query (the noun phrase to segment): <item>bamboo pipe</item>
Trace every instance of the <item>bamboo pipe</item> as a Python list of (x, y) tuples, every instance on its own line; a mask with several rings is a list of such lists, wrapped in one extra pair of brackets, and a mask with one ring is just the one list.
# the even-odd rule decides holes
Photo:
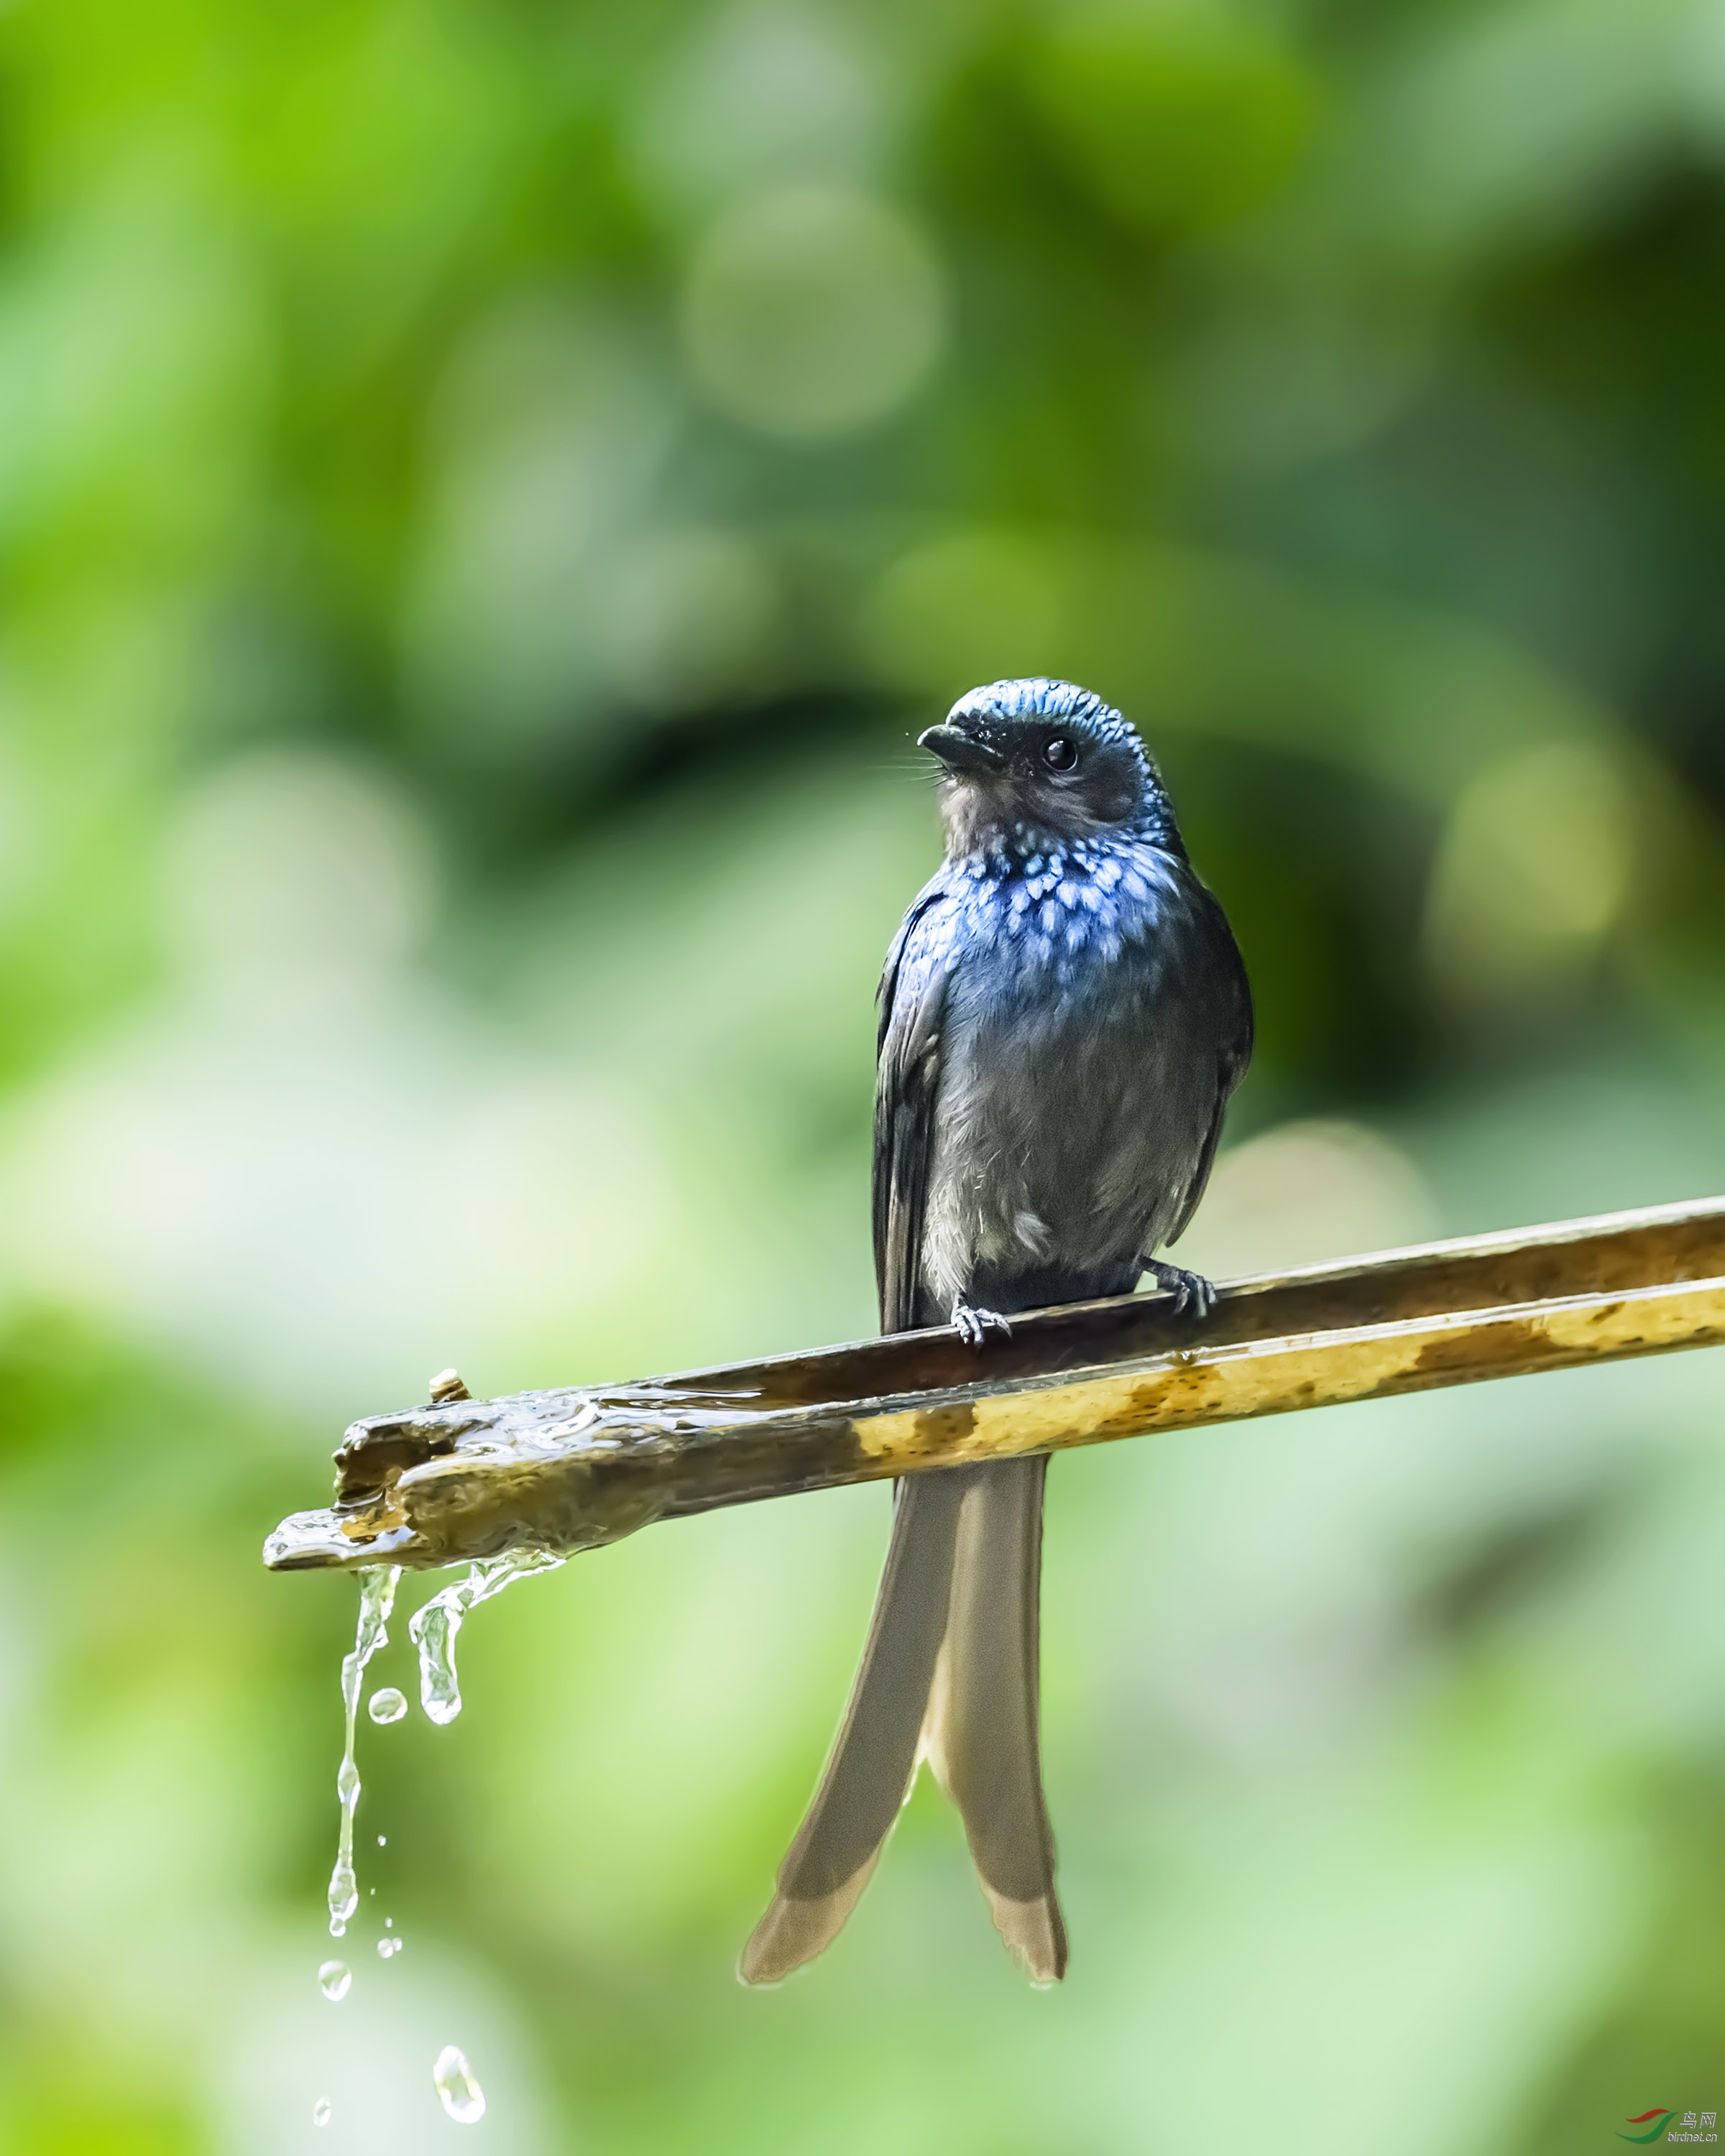
[(1165, 1296), (1122, 1297), (1015, 1317), (1011, 1337), (971, 1351), (943, 1328), (625, 1384), (567, 1388), (474, 1402), (445, 1372), (431, 1404), (353, 1423), (337, 1450), (335, 1505), (289, 1517), (265, 1542), (264, 1563), (276, 1571), (389, 1563), (424, 1568), (489, 1557), (519, 1545), (567, 1553), (610, 1542), (654, 1521), (813, 1489), (1354, 1400), (1725, 1342), (1725, 1199), (1712, 1199), (1427, 1245), (1226, 1283), (1204, 1322), (1178, 1317)]

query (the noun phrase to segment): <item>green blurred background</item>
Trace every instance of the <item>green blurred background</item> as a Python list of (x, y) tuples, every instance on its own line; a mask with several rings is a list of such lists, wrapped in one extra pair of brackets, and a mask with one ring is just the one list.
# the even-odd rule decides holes
[[(1034, 670), (1090, 684), (1143, 725), (1255, 975), (1261, 1039), (1190, 1260), (1224, 1273), (1725, 1187), (1725, 6), (1718, 0), (1210, 0), (597, 7), (557, 0), (22, 0), (0, 17), (0, 2143), (35, 2156), (422, 2150), (1081, 2156), (1250, 2145), (1299, 2156), (1572, 2156), (1653, 2105), (1725, 2107), (1725, 1474), (1719, 1358), (1702, 1355), (1106, 1448), (1053, 1474), (1045, 1597), (1046, 1763), (1075, 1955), (1061, 1990), (1032, 1994), (997, 1947), (952, 1815), (924, 1789), (834, 1953), (783, 1992), (745, 1994), (731, 1974), (839, 1713), (886, 1537), (886, 1492), (859, 1490), (666, 1526), (525, 1587), (470, 1621), (460, 1721), (362, 1728), (361, 1895), (344, 2003), (318, 1996), (351, 1581), (265, 1576), (258, 1547), (280, 1513), (320, 1501), (342, 1423), (414, 1399), (451, 1362), (484, 1394), (755, 1355), (869, 1331), (868, 1140), (875, 970), (937, 840), (913, 735), (972, 681)], [(444, 2119), (429, 2069), (456, 2041), (491, 2099), (478, 2129)], [(409, 1687), (409, 1580), (373, 1681)]]

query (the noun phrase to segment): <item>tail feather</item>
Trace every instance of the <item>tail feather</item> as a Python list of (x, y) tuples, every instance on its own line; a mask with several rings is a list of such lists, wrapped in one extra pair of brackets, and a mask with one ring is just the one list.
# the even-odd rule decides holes
[(778, 1895), (742, 1950), (738, 1973), (748, 1984), (775, 1983), (824, 1948), (841, 1928), (864, 1887), (905, 1799), (916, 1767), (920, 1733), (947, 1616), (963, 1476), (934, 1473), (901, 1481), (896, 1488), (891, 1539), (870, 1629), (845, 1715), (811, 1807), (779, 1871)]
[(1066, 1936), (1054, 1886), (1054, 1845), (1041, 1792), (1039, 1734), (1039, 1607), (1044, 1459), (1033, 1459), (931, 1472), (898, 1484), (892, 1536), (870, 1633), (846, 1713), (811, 1808), (778, 1873), (778, 1894), (743, 1949), (738, 1971), (747, 1983), (774, 1983), (829, 1945), (861, 1894), (923, 1756), (963, 1813), (972, 1851), (1000, 1934), (1036, 1981), (1055, 1981), (1066, 1969)]
[(971, 1470), (956, 1541), (948, 1625), (925, 1725), (922, 1748), (940, 1783), (963, 1813), (972, 1855), (1002, 1938), (1036, 1982), (1056, 1982), (1066, 1971), (1067, 1940), (1055, 1884), (1055, 1848), (1042, 1789), (1040, 1753), (1040, 1577), (1045, 1457), (996, 1463)]

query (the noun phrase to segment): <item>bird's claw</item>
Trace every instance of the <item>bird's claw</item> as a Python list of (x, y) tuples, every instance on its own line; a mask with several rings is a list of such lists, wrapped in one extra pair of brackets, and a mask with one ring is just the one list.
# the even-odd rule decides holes
[(1217, 1301), (1217, 1292), (1214, 1284), (1203, 1276), (1186, 1269), (1153, 1260), (1146, 1260), (1146, 1270), (1162, 1291), (1172, 1296), (1176, 1315), (1190, 1314), (1200, 1321), (1208, 1317)]
[(1006, 1337), (1011, 1337), (1012, 1327), (1009, 1320), (999, 1313), (969, 1306), (960, 1297), (955, 1297), (950, 1314), (950, 1324), (963, 1342), (974, 1349), (982, 1348), (988, 1332), (995, 1332)]

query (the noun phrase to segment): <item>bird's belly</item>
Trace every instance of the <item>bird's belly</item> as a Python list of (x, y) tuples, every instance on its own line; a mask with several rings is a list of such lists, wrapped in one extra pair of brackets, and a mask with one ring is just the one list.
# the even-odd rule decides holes
[(1007, 1309), (1130, 1290), (1142, 1270), (1138, 1257), (1163, 1240), (1178, 1218), (1214, 1113), (1214, 1055), (1193, 1050), (1173, 1014), (1127, 1004), (1082, 1024), (1017, 1014), (963, 1028), (951, 1040), (937, 1103), (920, 1266), (926, 1296), (942, 1312), (955, 1296)]

